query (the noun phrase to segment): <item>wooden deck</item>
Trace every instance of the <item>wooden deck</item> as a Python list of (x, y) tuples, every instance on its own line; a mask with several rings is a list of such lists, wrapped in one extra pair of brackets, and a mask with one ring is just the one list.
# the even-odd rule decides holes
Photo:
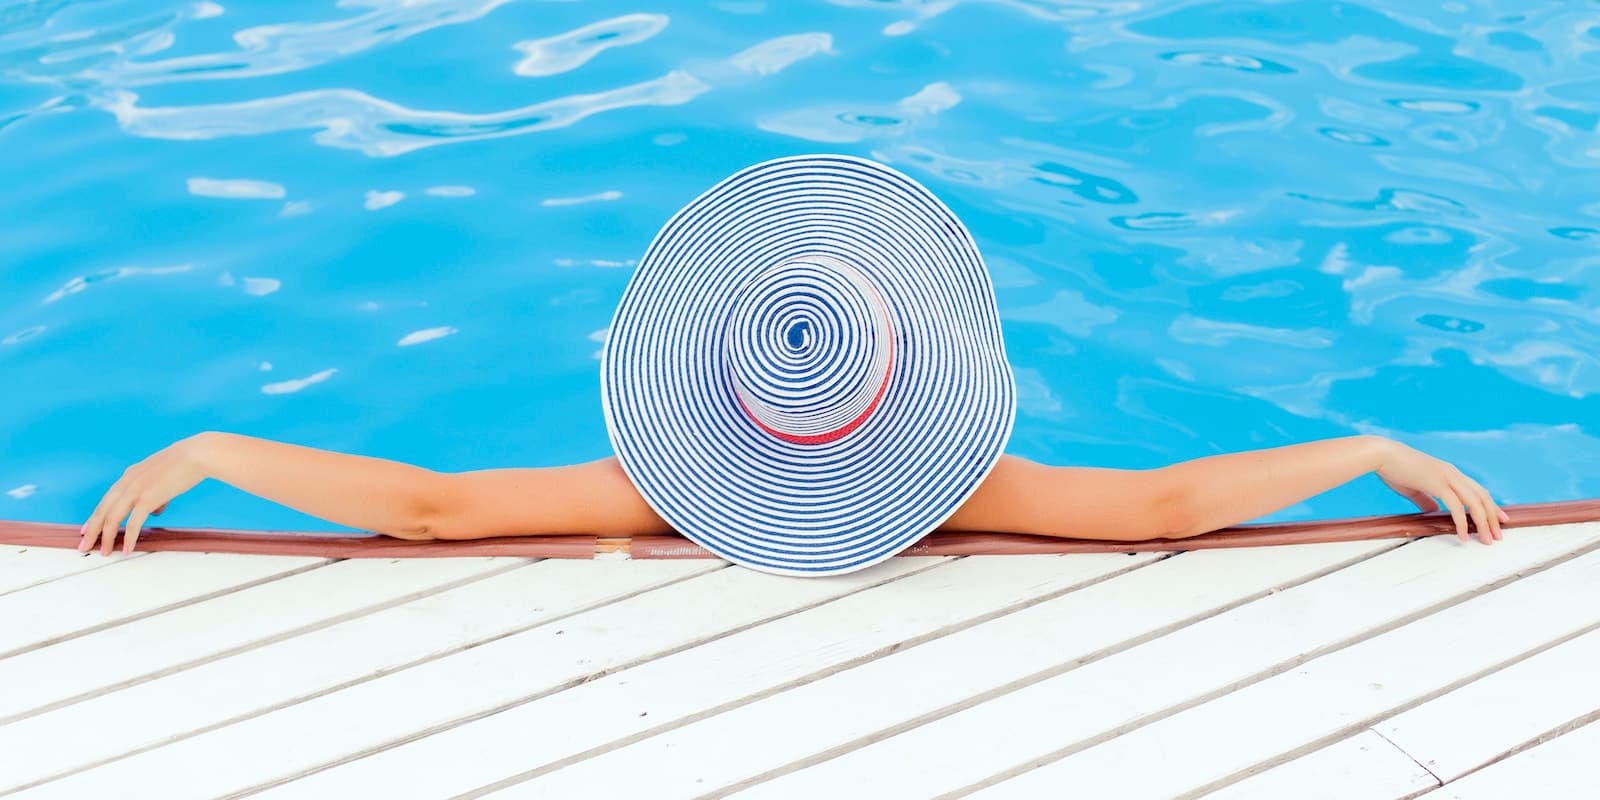
[(828, 578), (782, 578), (710, 560), (536, 560), (521, 558), (357, 559), (163, 552), (105, 558), (50, 548), (0, 547), (0, 796), (8, 798), (590, 798), (1041, 797), (1378, 798), (1596, 797), (1600, 790), (1600, 521), (1512, 529), (1493, 547), (1448, 536), (1162, 553), (894, 558), (869, 570)]

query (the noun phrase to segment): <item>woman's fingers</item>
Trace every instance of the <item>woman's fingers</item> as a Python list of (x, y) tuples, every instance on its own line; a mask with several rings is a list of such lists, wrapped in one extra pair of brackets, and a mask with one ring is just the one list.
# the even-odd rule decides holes
[(147, 514), (136, 506), (132, 516), (125, 527), (123, 551), (125, 555), (131, 553), (135, 546), (141, 529), (147, 518)]
[(98, 540), (104, 517), (110, 504), (119, 493), (123, 482), (119, 479), (102, 497), (83, 528), (83, 533), (79, 545), (79, 551), (87, 551), (93, 548)]
[(96, 547), (103, 535), (106, 522), (111, 515), (113, 506), (119, 501), (122, 493), (122, 482), (118, 481), (102, 498), (86, 526), (84, 538), (80, 543), (80, 551), (91, 551)]
[(1488, 522), (1488, 516), (1485, 505), (1485, 500), (1479, 492), (1474, 491), (1469, 487), (1461, 487), (1457, 492), (1470, 514), (1480, 542), (1485, 545), (1490, 545), (1495, 540)]
[(193, 457), (182, 448), (173, 445), (127, 468), (101, 499), (82, 529), (79, 551), (89, 551), (98, 544), (103, 555), (109, 556), (114, 549), (117, 530), (127, 521), (123, 546), (123, 553), (132, 553), (150, 516), (161, 514), (175, 495), (195, 485), (203, 476), (197, 475)]
[(111, 513), (107, 515), (102, 526), (102, 537), (100, 542), (101, 554), (108, 557), (114, 549), (116, 534), (122, 520), (126, 518), (131, 502), (125, 499), (120, 499), (111, 509)]
[(1435, 493), (1439, 500), (1449, 511), (1454, 521), (1458, 535), (1461, 541), (1468, 541), (1467, 523), (1462, 504), (1452, 488), (1447, 486)]
[(1483, 520), (1479, 524), (1487, 523), (1486, 527), (1480, 527), (1480, 531), (1486, 532), (1497, 540), (1503, 538), (1499, 524), (1499, 509), (1486, 489), (1480, 484), (1464, 474), (1459, 474), (1459, 481), (1468, 489), (1468, 493), (1477, 500), (1477, 505), (1482, 511)]
[(1414, 503), (1423, 513), (1427, 513), (1439, 510), (1439, 504), (1425, 492), (1418, 490), (1407, 489), (1402, 491), (1402, 494)]
[(1486, 489), (1479, 485), (1478, 490), (1482, 497), (1486, 516), (1489, 522), (1490, 530), (1497, 541), (1503, 538), (1499, 516), (1501, 512)]
[(1498, 536), (1502, 539), (1506, 538), (1506, 524), (1510, 519), (1510, 515), (1506, 514), (1506, 510), (1499, 508), (1499, 502), (1494, 502), (1494, 498), (1490, 498), (1490, 506), (1494, 511), (1494, 536)]

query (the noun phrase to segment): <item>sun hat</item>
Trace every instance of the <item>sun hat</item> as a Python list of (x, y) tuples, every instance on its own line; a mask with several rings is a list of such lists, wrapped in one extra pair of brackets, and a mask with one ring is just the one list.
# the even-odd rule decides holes
[(885, 561), (938, 527), (970, 496), (999, 460), (1015, 421), (1015, 383), (1005, 352), (991, 281), (975, 243), (956, 215), (930, 191), (905, 174), (875, 161), (847, 155), (819, 154), (780, 158), (750, 166), (719, 182), (676, 213), (655, 236), (622, 293), (602, 354), (601, 393), (608, 434), (623, 470), (651, 508), (679, 533), (727, 561), (770, 573), (809, 576), (852, 572)]

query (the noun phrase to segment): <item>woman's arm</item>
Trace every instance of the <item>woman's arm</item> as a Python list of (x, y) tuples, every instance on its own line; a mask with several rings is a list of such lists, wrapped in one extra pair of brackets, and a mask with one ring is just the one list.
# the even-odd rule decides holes
[(124, 552), (130, 552), (149, 514), (159, 514), (169, 500), (209, 477), (327, 521), (405, 539), (471, 539), (491, 536), (663, 532), (669, 530), (630, 485), (613, 458), (563, 467), (498, 469), (445, 473), (395, 461), (324, 450), (236, 434), (210, 431), (183, 439), (130, 467), (107, 492), (84, 527), (79, 550), (88, 550), (100, 541), (103, 554), (110, 554), (118, 527), (127, 519)]
[(503, 536), (583, 534), (612, 535), (668, 532), (668, 528), (633, 488), (614, 456), (574, 465), (439, 472), (399, 462), (316, 449), (239, 435), (211, 432), (197, 452), (208, 475), (243, 490), (330, 521), (405, 539), (473, 539)]
[(417, 538), (426, 532), (426, 523), (435, 502), (441, 474), (425, 468), (391, 460), (337, 452), (237, 434), (212, 431), (195, 436), (194, 458), (205, 477), (213, 478), (241, 490), (337, 524), (403, 538)]
[(236, 434), (208, 431), (185, 438), (129, 467), (101, 500), (84, 527), (79, 550), (88, 550), (99, 540), (104, 554), (110, 554), (118, 527), (127, 519), (124, 552), (130, 552), (148, 515), (160, 513), (170, 499), (211, 477), (250, 493), (335, 523), (405, 538), (422, 538), (440, 474), (401, 462), (334, 452)]
[(1174, 464), (1163, 469), (1182, 489), (1183, 526), (1179, 536), (1197, 535), (1268, 514), (1379, 469), (1392, 441), (1376, 436), (1354, 435), (1264, 449), (1220, 454)]
[(1465, 540), (1469, 513), (1484, 543), (1499, 537), (1499, 523), (1508, 519), (1483, 488), (1449, 464), (1382, 436), (1358, 435), (1257, 450), (1209, 456), (1147, 470), (1047, 466), (1011, 456), (1004, 457), (973, 497), (944, 524), (943, 529), (999, 531), (1081, 538), (1131, 541), (1162, 538), (1186, 538), (1257, 518), (1377, 470), (1384, 482), (1428, 512), (1440, 508), (1428, 496), (1436, 496), (1450, 509), (1461, 538)]
[(1453, 465), (1394, 440), (1376, 435), (1355, 435), (1259, 450), (1214, 455), (1172, 465), (1164, 468), (1183, 489), (1179, 504), (1187, 523), (1180, 535), (1197, 535), (1262, 516), (1374, 471), (1384, 483), (1426, 512), (1439, 510), (1441, 504), (1450, 511), (1460, 540), (1468, 540), (1468, 518), (1484, 545), (1502, 537), (1499, 524), (1510, 519), (1493, 500), (1488, 491)]

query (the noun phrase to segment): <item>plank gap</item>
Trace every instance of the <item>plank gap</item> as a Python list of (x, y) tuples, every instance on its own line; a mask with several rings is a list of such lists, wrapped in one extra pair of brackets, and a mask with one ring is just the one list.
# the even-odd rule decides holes
[[(52, 636), (9, 651), (0, 652), (0, 660), (32, 651), (139, 620), (250, 588), (324, 567), (341, 559), (327, 559), (319, 562), (307, 564), (270, 575), (235, 584), (200, 595), (190, 597), (141, 612), (95, 624), (78, 630)], [(115, 563), (121, 564), (133, 560), (130, 556)], [(0, 724), (4, 724), (12, 720), (3, 719)]]
[(702, 637), (665, 650), (578, 676), (540, 691), (491, 708), (434, 725), (373, 747), (363, 749), (274, 780), (262, 783), (222, 796), (223, 800), (246, 797), (299, 779), (320, 772), (506, 711), (591, 681), (678, 653), (866, 591), (962, 560), (965, 556), (943, 558), (915, 569), (887, 576), (883, 579), (857, 587), (847, 592)]
[[(78, 765), (45, 778), (0, 791), (3, 797), (97, 768), (254, 718), (268, 714), (363, 683), (465, 651), (528, 630), (559, 621), (623, 600), (716, 572), (727, 567), (723, 565), (706, 570), (648, 585), (596, 602), (574, 607), (564, 612), (541, 618), (536, 624), (501, 632), (491, 637), (461, 643), (446, 650), (366, 673), (357, 678), (340, 682), (315, 691), (296, 696), (174, 735), (155, 740), (113, 756)], [(540, 559), (531, 563), (519, 565), (510, 570), (527, 568), (548, 559)], [(270, 787), (263, 785), (246, 790), (252, 793)]]
[[(1595, 722), (1600, 722), (1600, 709), (1594, 709), (1515, 746), (1487, 762), (1436, 788), (1444, 788), (1475, 773), (1506, 760), (1514, 756), (1556, 739), (1566, 734)], [(1426, 792), (1421, 795), (1412, 795), (1412, 797), (1423, 796)], [(1600, 627), (1598, 623), (1592, 630)]]
[[(1248, 675), (1197, 697), (1150, 713), (1086, 739), (1078, 741), (960, 788), (937, 796), (937, 800), (956, 800), (1023, 774), (1059, 761), (1074, 754), (1290, 670), (1302, 664), (1385, 634), (1483, 594), (1600, 550), (1599, 540), (1540, 563), (1451, 596), (1379, 626), (1311, 650), (1296, 657)], [(1362, 722), (1362, 726), (1378, 723), (1388, 715)], [(1215, 784), (1206, 790), (1213, 791), (1223, 787)]]
[[(1513, 654), (1505, 659), (1432, 690), (1407, 703), (1387, 710), (1381, 714), (1355, 722), (1330, 734), (1231, 774), (1178, 796), (1175, 800), (1190, 800), (1221, 789), (1259, 772), (1275, 767), (1311, 753), (1355, 735), (1388, 719), (1562, 644), (1600, 629), (1600, 620), (1523, 652)], [(1554, 736), (1542, 737), (1518, 747), (1518, 752)], [(1426, 766), (1405, 750), (1397, 745), (1394, 746), (1425, 770)], [(1562, 732), (1578, 727), (1569, 723), (1558, 727)], [(1512, 755), (1509, 751), (1488, 763), (1494, 763)], [(1486, 764), (1473, 770), (1482, 769)]]
[(721, 798), (791, 773), (817, 765), (859, 748), (943, 718), (1136, 647), (1181, 629), (1271, 595), (1309, 582), (1397, 549), (1414, 540), (1404, 540), (1387, 547), (1335, 562), (1290, 581), (1284, 581), (1230, 602), (1172, 622), (1135, 637), (1127, 639), (979, 693), (965, 700), (942, 707), (891, 726), (826, 749), (817, 753), (701, 795), (700, 798)]
[[(136, 551), (121, 558), (104, 558), (96, 559), (100, 562), (90, 566), (75, 567), (67, 571), (39, 579), (29, 583), (0, 590), (0, 597), (44, 585), (57, 580), (89, 572), (119, 563), (148, 555), (146, 551)], [(80, 558), (91, 558), (92, 552), (80, 553)], [(14, 552), (25, 553), (29, 548), (19, 548)]]
[[(131, 677), (110, 685), (95, 688), (0, 720), (1, 726), (50, 712), (107, 693), (121, 690), (309, 633), (377, 612), (524, 568), (543, 559), (516, 558), (503, 567), (469, 576), (361, 608), (217, 652), (207, 656), (173, 664), (154, 672)], [(316, 565), (320, 569), (330, 564)]]
[(817, 671), (640, 731), (556, 760), (477, 788), (460, 797), (475, 797), (519, 783), (605, 753), (620, 749), (653, 736), (687, 726), (728, 711), (828, 677), (883, 657), (976, 626), (1157, 563), (1178, 554), (1171, 552), (1152, 559), (1137, 562), (977, 616), (939, 627), (934, 630), (874, 649), (861, 655), (836, 663)]

